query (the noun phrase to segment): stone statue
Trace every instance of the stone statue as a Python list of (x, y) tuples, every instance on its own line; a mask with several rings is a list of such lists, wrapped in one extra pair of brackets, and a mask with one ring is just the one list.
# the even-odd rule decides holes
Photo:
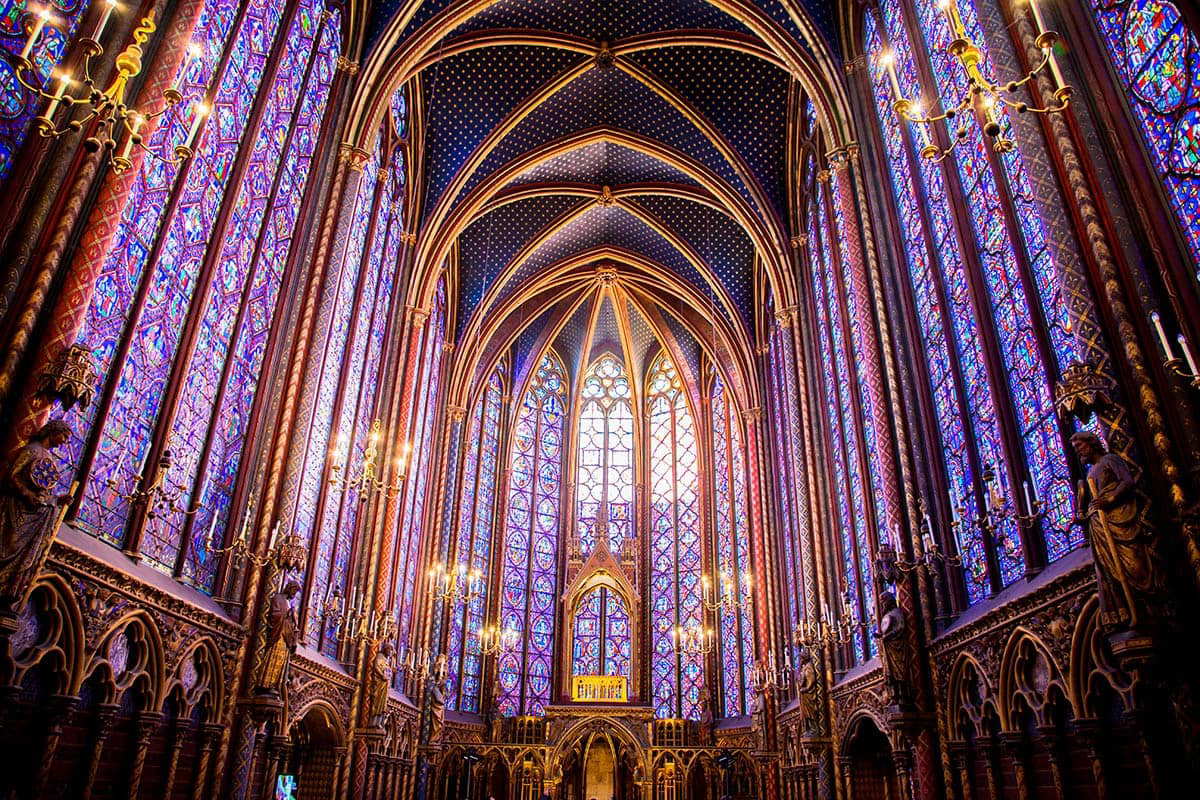
[(880, 642), (885, 678), (893, 704), (900, 707), (910, 706), (914, 698), (915, 677), (915, 665), (909, 638), (909, 626), (907, 616), (898, 606), (894, 593), (885, 590), (879, 597), (880, 625), (876, 635)]
[(1147, 613), (1150, 608), (1162, 609), (1166, 595), (1166, 572), (1157, 550), (1156, 532), (1147, 518), (1147, 500), (1136, 486), (1136, 478), (1130, 464), (1121, 456), (1108, 452), (1097, 435), (1082, 430), (1071, 437), (1070, 442), (1078, 457), (1087, 467), (1087, 478), (1079, 484), (1077, 507), (1081, 522), (1086, 522), (1098, 581), (1102, 625), (1109, 632), (1121, 628), (1138, 629), (1144, 627), (1156, 615)]
[(368, 723), (370, 727), (383, 728), (385, 720), (390, 686), (395, 672), (394, 659), (394, 647), (390, 641), (385, 641), (379, 647), (369, 667), (368, 676)]
[(20, 604), (42, 565), (70, 499), (70, 495), (53, 496), (52, 492), (60, 477), (50, 451), (67, 443), (71, 430), (62, 420), (52, 420), (41, 427), (16, 454), (4, 473), (0, 493), (0, 611), (6, 611)]
[(766, 733), (766, 690), (759, 686), (752, 687), (752, 699), (750, 709), (753, 730), (760, 737), (759, 741), (763, 744)]
[(290, 602), (300, 591), (300, 585), (294, 579), (271, 596), (266, 613), (267, 629), (254, 690), (254, 694), (281, 696), (285, 682), (290, 659), (298, 646), (299, 634), (297, 619)]
[(820, 677), (811, 652), (808, 648), (801, 648), (799, 655), (799, 666), (797, 676), (797, 686), (803, 731), (807, 734), (819, 734), (821, 730), (821, 722), (822, 718), (820, 696)]
[(430, 688), (430, 699), (433, 722), (431, 741), (439, 741), (444, 720), (446, 685), (448, 677), (448, 655), (443, 653), (438, 655), (434, 665)]

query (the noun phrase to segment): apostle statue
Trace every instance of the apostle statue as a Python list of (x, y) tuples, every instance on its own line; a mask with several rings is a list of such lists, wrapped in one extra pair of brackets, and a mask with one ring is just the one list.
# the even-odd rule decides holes
[(300, 590), (299, 584), (293, 579), (271, 596), (266, 612), (266, 629), (265, 640), (260, 657), (260, 664), (254, 688), (255, 694), (281, 696), (285, 684), (289, 662), (298, 645), (299, 631), (295, 612), (290, 603)]
[(875, 636), (880, 640), (885, 679), (893, 705), (904, 708), (911, 705), (914, 697), (916, 674), (913, 651), (910, 644), (908, 619), (903, 609), (899, 608), (893, 591), (884, 591), (879, 598), (880, 624)]
[(385, 641), (378, 648), (374, 658), (369, 666), (368, 679), (368, 726), (379, 728), (383, 727), (386, 713), (390, 687), (395, 670), (394, 661), (394, 647), (390, 641)]
[(806, 734), (819, 734), (822, 728), (821, 723), (822, 718), (820, 696), (820, 676), (810, 649), (804, 646), (799, 652), (799, 667), (797, 673), (797, 688), (803, 729)]
[(1154, 618), (1149, 609), (1162, 610), (1166, 596), (1165, 570), (1158, 552), (1156, 532), (1147, 518), (1147, 501), (1137, 487), (1136, 478), (1130, 464), (1119, 455), (1108, 452), (1098, 436), (1082, 430), (1071, 437), (1070, 442), (1076, 454), (1087, 467), (1087, 476), (1078, 489), (1077, 508), (1087, 526), (1098, 582), (1102, 626), (1108, 631), (1143, 628)]
[(42, 565), (70, 499), (70, 495), (52, 495), (60, 477), (51, 451), (67, 443), (71, 430), (62, 420), (52, 420), (41, 427), (16, 454), (5, 470), (0, 488), (0, 611), (9, 611), (20, 604)]
[(431, 741), (439, 741), (444, 718), (446, 691), (446, 685), (448, 677), (448, 656), (443, 652), (436, 659), (431, 678), (430, 693), (429, 693), (433, 723)]

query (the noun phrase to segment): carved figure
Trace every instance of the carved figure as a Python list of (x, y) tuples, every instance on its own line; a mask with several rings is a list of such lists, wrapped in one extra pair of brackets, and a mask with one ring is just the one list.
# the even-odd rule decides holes
[(803, 730), (807, 734), (816, 734), (821, 732), (820, 677), (811, 652), (808, 648), (801, 648), (799, 655), (799, 665), (797, 677), (797, 685)]
[(282, 589), (275, 592), (270, 599), (267, 609), (267, 624), (265, 641), (260, 658), (260, 666), (255, 684), (255, 694), (281, 696), (286, 679), (288, 664), (298, 645), (298, 622), (290, 601), (301, 591), (297, 581), (289, 581)]
[(0, 489), (0, 610), (7, 610), (19, 603), (40, 569), (63, 516), (63, 509), (70, 501), (70, 495), (53, 496), (52, 491), (60, 478), (50, 451), (67, 443), (71, 430), (62, 420), (52, 420), (41, 427), (17, 453), (5, 471)]
[(395, 672), (394, 659), (394, 649), (391, 641), (385, 641), (379, 647), (369, 668), (368, 685), (368, 723), (370, 727), (383, 728), (385, 719), (390, 685)]
[(1085, 515), (1079, 521), (1086, 522), (1098, 581), (1102, 625), (1109, 631), (1119, 628), (1139, 629), (1155, 615), (1147, 613), (1150, 608), (1161, 609), (1166, 593), (1165, 571), (1157, 550), (1157, 533), (1147, 520), (1147, 500), (1137, 487), (1135, 474), (1129, 463), (1119, 455), (1108, 452), (1097, 435), (1083, 431), (1072, 435), (1070, 442), (1078, 457), (1088, 468), (1086, 480), (1080, 483), (1077, 500), (1078, 511)]
[(448, 656), (443, 652), (436, 659), (431, 679), (430, 694), (430, 699), (433, 722), (431, 741), (439, 741), (444, 720), (446, 685), (448, 677)]
[(908, 634), (909, 626), (907, 616), (898, 605), (894, 594), (886, 590), (879, 597), (880, 626), (876, 634), (881, 644), (881, 652), (886, 682), (894, 705), (904, 707), (912, 703), (915, 683), (915, 664)]

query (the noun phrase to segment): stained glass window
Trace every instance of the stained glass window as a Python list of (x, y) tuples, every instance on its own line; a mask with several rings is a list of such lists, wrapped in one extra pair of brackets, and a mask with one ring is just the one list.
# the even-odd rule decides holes
[(1115, 69), (1139, 123), (1153, 166), (1161, 178), (1195, 262), (1200, 265), (1200, 37), (1187, 26), (1176, 3), (1169, 0), (1090, 0), (1089, 4)]
[(594, 362), (585, 376), (581, 390), (577, 466), (577, 528), (581, 551), (586, 556), (594, 545), (596, 522), (602, 508), (608, 508), (607, 523), (610, 549), (615, 553), (632, 537), (634, 429), (630, 385), (623, 363), (614, 356), (605, 355)]
[[(848, 594), (855, 621), (866, 622), (872, 618), (874, 597), (870, 579), (869, 514), (860, 425), (861, 413), (858, 409), (852, 358), (847, 342), (844, 297), (840, 294), (839, 269), (834, 252), (835, 226), (829, 210), (828, 185), (819, 185), (810, 208), (810, 237), (813, 255), (812, 283), (818, 330), (830, 447), (834, 470), (833, 492), (839, 523), (842, 581), (839, 591)], [(858, 659), (870, 657), (872, 642), (864, 635), (855, 637), (852, 649)]]
[(628, 608), (620, 594), (604, 586), (593, 589), (580, 600), (575, 612), (572, 657), (572, 675), (604, 675), (629, 677), (631, 646)]
[[(752, 567), (749, 546), (750, 538), (746, 480), (746, 459), (740, 425), (734, 404), (720, 375), (713, 375), (710, 403), (713, 438), (713, 474), (716, 538), (716, 577), (711, 578), (714, 592), (723, 591), (726, 585), (731, 585), (735, 598), (749, 595)], [(725, 608), (719, 613), (717, 638), (719, 646), (722, 681), (722, 705), (725, 716), (733, 717), (749, 713), (752, 687), (748, 674), (754, 659), (752, 614), (749, 608), (737, 610)]]
[[(995, 155), (974, 119), (963, 125), (967, 139), (941, 165), (919, 157), (897, 124), (887, 74), (875, 58), (871, 58), (871, 85), (924, 350), (951, 504), (962, 521), (956, 528), (957, 547), (963, 556), (967, 601), (975, 602), (1025, 575), (1026, 567), (1019, 529), (1008, 513), (990, 532), (980, 528), (980, 483), (989, 466), (995, 470), (997, 495), (1008, 499), (1007, 510), (1025, 512), (1023, 482), (1028, 478), (1031, 492), (1047, 503), (1043, 525), (1047, 555), (1052, 561), (1079, 545), (1081, 533), (1071, 524), (1072, 504), (1063, 442), (1050, 391), (1053, 376), (1076, 356), (1066, 317), (1066, 303), (1046, 237), (1042, 209), (1027, 172), (1021, 144), (1005, 113), (1001, 116), (1004, 133), (1019, 142), (1012, 152)], [(916, 7), (921, 39), (913, 42), (897, 1), (885, 0), (865, 21), (865, 47), (873, 57), (888, 47), (894, 54), (900, 89), (908, 98), (959, 97), (966, 88), (959, 65), (946, 51), (951, 37), (943, 16), (932, 5)], [(988, 48), (973, 1), (959, 0), (965, 26), (987, 60)], [(964, 196), (970, 213), (963, 225), (949, 201), (955, 192)], [(927, 60), (934, 87), (922, 86), (918, 59)], [(995, 341), (997, 356), (990, 358), (985, 348)], [(1011, 198), (1012, 213), (1005, 209), (1003, 192)], [(1006, 444), (1014, 440), (1021, 445), (1016, 453)], [(1015, 436), (1005, 436), (1005, 426), (1013, 427)]]
[[(0, 0), (0, 45), (14, 56), (20, 55), (28, 38), (26, 22), (31, 20), (35, 11), (45, 8), (50, 12), (50, 17), (29, 57), (33, 66), (32, 77), (37, 85), (50, 86), (51, 73), (62, 60), (89, 5), (87, 0), (52, 0), (31, 6), (27, 0)], [(12, 62), (7, 58), (0, 58), (0, 181), (7, 177), (13, 166), (13, 160), (28, 133), (33, 117), (43, 112), (46, 102), (20, 85)]]
[[(207, 3), (196, 28), (204, 32), (200, 55), (180, 78), (187, 98), (201, 97), (211, 85), (214, 109), (193, 157), (182, 169), (149, 157), (139, 168), (85, 320), (81, 341), (96, 351), (106, 387), (105, 403), (73, 412), (72, 428), (79, 433), (64, 457), (80, 464), (85, 440), (95, 440), (94, 458), (80, 466), (84, 484), (79, 523), (113, 544), (122, 545), (130, 508), (127, 501), (151, 445), (151, 434), (160, 425), (168, 431), (167, 447), (173, 457), (166, 480), (180, 490), (179, 506), (203, 508), (193, 519), (174, 511), (147, 520), (140, 551), (147, 562), (209, 591), (216, 573), (208, 542), (219, 543), (231, 515), (230, 503), (257, 395), (258, 381), (293, 242), (293, 234), (325, 110), (341, 37), (339, 13), (325, 14), (320, 0), (306, 0), (293, 7), (277, 0), (260, 0), (246, 4)], [(160, 125), (147, 144), (164, 156), (192, 121), (186, 118)], [(260, 85), (276, 38), (282, 63), (271, 87)], [(104, 423), (92, 427), (102, 409)]]
[(418, 387), (414, 404), (410, 434), (412, 453), (406, 492), (398, 526), (397, 548), (394, 595), (400, 611), (400, 641), (403, 646), (411, 646), (410, 636), (414, 625), (420, 548), (425, 527), (425, 502), (434, 466), (436, 410), (440, 394), (446, 331), (447, 296), (444, 278), (439, 282), (431, 315), (426, 323), (414, 385)]
[(557, 561), (560, 520), (564, 424), (567, 384), (565, 372), (554, 352), (548, 350), (530, 379), (517, 412), (512, 437), (510, 462), (511, 471), (505, 518), (505, 534), (501, 586), (501, 627), (517, 631), (517, 647), (499, 658), (499, 710), (504, 715), (541, 714), (550, 700), (557, 587)]
[[(454, 555), (454, 563), (485, 576), (489, 574), (493, 514), (495, 505), (504, 383), (504, 368), (498, 367), (492, 374), (482, 395), (470, 417), (466, 453), (462, 472)], [(483, 580), (483, 590), (474, 596), (470, 603), (452, 607), (448, 648), (450, 671), (450, 686), (447, 697), (447, 708), (471, 712), (479, 711), (482, 660), (478, 635), (483, 626), (488, 599), (487, 587), (491, 581)]]
[(690, 628), (704, 623), (699, 581), (702, 570), (701, 522), (699, 504), (699, 474), (696, 430), (685, 389), (674, 365), (664, 353), (654, 361), (647, 383), (649, 469), (650, 481), (649, 542), (651, 581), (651, 684), (657, 717), (699, 719), (704, 665), (702, 655), (676, 653), (672, 631), (678, 626)]

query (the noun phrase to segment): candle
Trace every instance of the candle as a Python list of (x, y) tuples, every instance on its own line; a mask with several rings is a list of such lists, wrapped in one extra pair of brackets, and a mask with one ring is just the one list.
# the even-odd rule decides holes
[(111, 15), (117, 4), (117, 0), (106, 0), (101, 18), (93, 34), (92, 39), (99, 43)]
[(1162, 325), (1161, 318), (1158, 312), (1152, 312), (1150, 317), (1159, 339), (1164, 352), (1168, 360), (1174, 360), (1174, 356), (1172, 352), (1169, 340)]
[(36, 13), (33, 27), (27, 40), (20, 54), (20, 58), (28, 60), (33, 49), (43, 30), (50, 18), (50, 14), (49, 10), (45, 8), (41, 8)]
[(46, 119), (50, 119), (54, 114), (65, 95), (67, 90), (73, 82), (69, 74), (65, 70), (57, 73), (58, 81), (57, 88), (51, 98), (43, 115)]
[(270, 540), (268, 547), (268, 549), (273, 549), (276, 543), (277, 538), (280, 527), (280, 522), (278, 519), (272, 529)]
[(1036, 512), (1036, 506), (1031, 492), (1029, 480), (1023, 480), (1023, 492), (1026, 505), (1029, 514), (1033, 516)]
[(205, 536), (206, 551), (211, 553), (217, 519), (218, 516), (215, 509), (208, 529)]
[(198, 101), (194, 106), (194, 118), (184, 147), (188, 149), (192, 149), (198, 134), (200, 126), (211, 110), (207, 104)]
[(1036, 0), (1029, 0), (1029, 7), (1037, 28), (1037, 32), (1039, 35), (1047, 30), (1044, 20), (1042, 16)]
[(927, 532), (928, 533), (923, 534), (922, 539), (923, 547), (926, 552), (932, 552), (934, 548), (933, 547), (933, 540), (931, 535)]
[(884, 66), (887, 71), (893, 94), (894, 99), (898, 100), (902, 99), (902, 94), (895, 65), (895, 56), (892, 51), (886, 50), (879, 56), (879, 62)]
[(1184, 357), (1193, 376), (1200, 375), (1200, 371), (1197, 370), (1197, 365), (1189, 346), (1187, 339), (1183, 334), (1178, 334), (1177, 339)]
[(965, 38), (965, 31), (957, 5), (955, 0), (939, 0), (938, 5), (945, 15), (950, 26), (952, 34), (957, 38), (961, 39)]
[[(129, 116), (129, 132), (122, 150), (120, 157), (126, 160), (130, 158), (135, 139), (141, 126), (146, 120), (139, 114), (134, 113)], [(202, 491), (200, 504), (203, 504), (204, 495)], [(204, 491), (207, 489), (207, 484), (205, 484)]]
[[(184, 59), (178, 72), (175, 81), (169, 91), (182, 96), (183, 84), (193, 61), (199, 58), (202, 52), (200, 45), (194, 42), (187, 46)], [(177, 103), (179, 98), (175, 98)]]

